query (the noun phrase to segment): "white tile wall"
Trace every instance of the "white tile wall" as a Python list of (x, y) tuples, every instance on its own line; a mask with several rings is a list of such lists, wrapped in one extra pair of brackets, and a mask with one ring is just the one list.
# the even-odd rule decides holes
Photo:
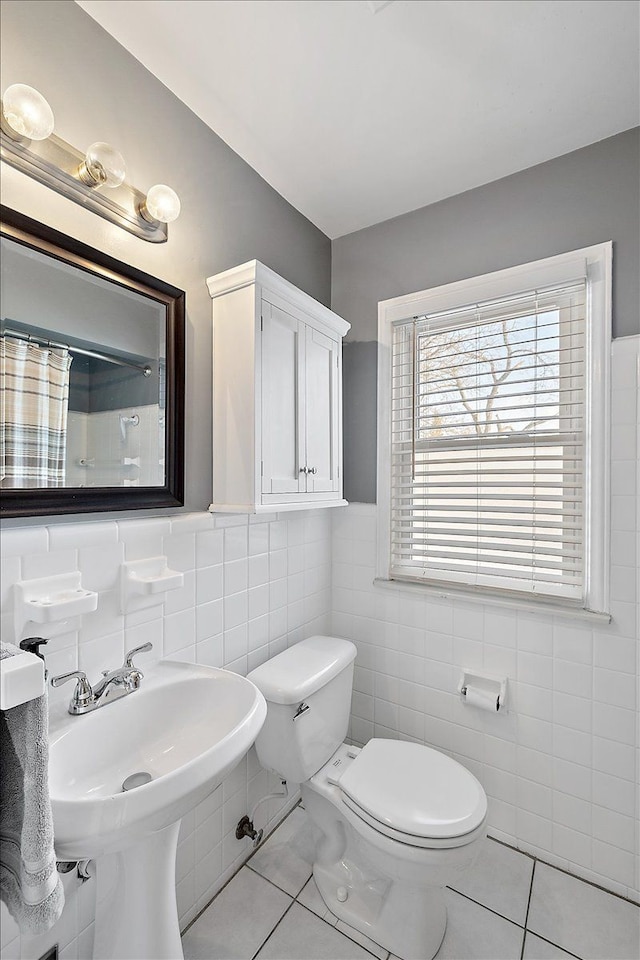
[[(498, 607), (489, 603), (440, 600), (373, 585), (377, 518), (373, 505), (354, 505), (334, 513), (333, 548), (333, 632), (354, 640), (358, 646), (351, 726), (351, 737), (360, 744), (377, 735), (425, 742), (456, 757), (478, 775), (490, 798), (490, 834), (621, 894), (640, 900), (640, 816), (638, 703), (640, 610), (638, 559), (640, 552), (638, 437), (640, 337), (615, 341), (612, 354), (611, 577), (611, 625), (605, 625)], [(484, 714), (462, 703), (455, 690), (459, 676), (466, 666), (509, 677), (511, 710), (507, 715)]]
[[(3, 640), (15, 641), (12, 586), (18, 579), (51, 575), (62, 570), (81, 569), (83, 585), (100, 592), (97, 612), (84, 616), (81, 629), (52, 638), (45, 651), (50, 674), (81, 668), (95, 681), (101, 670), (121, 663), (125, 650), (149, 640), (154, 644), (153, 653), (142, 656), (141, 665), (162, 657), (227, 667), (244, 674), (290, 644), (313, 633), (327, 633), (330, 626), (331, 519), (327, 510), (260, 517), (216, 517), (203, 513), (160, 518), (71, 523), (4, 529), (0, 547)], [(280, 789), (280, 782), (261, 769), (253, 748), (226, 780), (182, 822), (176, 876), (179, 913), (183, 928), (206, 904), (252, 851), (250, 841), (236, 841), (235, 824), (264, 795)], [(72, 875), (65, 877), (67, 903), (62, 918), (47, 936), (21, 939), (3, 904), (1, 920), (3, 960), (35, 960), (54, 943), (59, 943), (61, 960), (87, 960), (92, 950), (95, 885), (93, 880), (80, 887)], [(120, 611), (117, 588), (120, 563), (166, 553), (171, 567), (185, 573), (184, 587), (167, 595), (165, 604), (123, 616)], [(260, 808), (255, 819), (259, 827), (276, 822), (288, 804), (272, 800)], [(49, 689), (51, 702), (69, 699), (69, 689)]]
[[(374, 735), (413, 739), (440, 748), (464, 762), (481, 779), (490, 798), (491, 834), (614, 891), (640, 900), (640, 819), (638, 697), (640, 671), (638, 562), (640, 544), (638, 412), (640, 408), (640, 337), (614, 342), (612, 416), (613, 422), (611, 570), (613, 623), (605, 626), (498, 608), (489, 603), (457, 603), (373, 588), (376, 528), (374, 506), (250, 518), (201, 514), (3, 529), (0, 554), (0, 592), (3, 638), (14, 640), (12, 587), (16, 580), (80, 568), (85, 585), (100, 592), (98, 611), (84, 618), (81, 629), (51, 640), (46, 658), (52, 674), (82, 667), (92, 676), (120, 661), (126, 649), (151, 639), (155, 655), (227, 667), (244, 673), (304, 636), (330, 631), (353, 639), (358, 646), (351, 724), (352, 739), (362, 743)], [(236, 820), (275, 787), (251, 751), (225, 782), (182, 822), (176, 878), (180, 920), (186, 926), (251, 852), (233, 836)], [(45, 938), (20, 938), (3, 905), (0, 921), (3, 960), (36, 960), (51, 943), (59, 942), (61, 960), (80, 960), (92, 955), (94, 882), (81, 886), (70, 876), (66, 877), (67, 905), (62, 919)], [(160, 554), (185, 574), (185, 587), (168, 595), (164, 606), (122, 616), (116, 591), (119, 563)], [(460, 702), (454, 689), (462, 666), (510, 676), (511, 713), (496, 717), (471, 710)], [(277, 800), (261, 809), (260, 822), (276, 820), (284, 809)], [(50, 695), (67, 699), (64, 687)]]

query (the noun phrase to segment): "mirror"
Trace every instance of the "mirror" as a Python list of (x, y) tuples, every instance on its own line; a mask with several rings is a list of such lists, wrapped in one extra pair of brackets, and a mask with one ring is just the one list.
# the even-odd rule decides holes
[(0, 269), (2, 277), (0, 312), (0, 497), (2, 516), (9, 517), (177, 506), (183, 504), (184, 382), (184, 292), (2, 206)]

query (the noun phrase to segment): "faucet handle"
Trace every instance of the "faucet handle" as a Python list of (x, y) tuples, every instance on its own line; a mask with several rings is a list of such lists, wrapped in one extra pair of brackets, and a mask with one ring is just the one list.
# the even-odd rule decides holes
[(51, 678), (51, 686), (58, 687), (72, 679), (77, 679), (77, 683), (72, 699), (74, 703), (83, 703), (92, 698), (93, 692), (91, 685), (88, 680), (86, 675), (83, 671), (77, 670)]
[(150, 641), (131, 650), (125, 656), (124, 666), (133, 669), (137, 669), (133, 663), (133, 657), (140, 653), (152, 651), (153, 645)]

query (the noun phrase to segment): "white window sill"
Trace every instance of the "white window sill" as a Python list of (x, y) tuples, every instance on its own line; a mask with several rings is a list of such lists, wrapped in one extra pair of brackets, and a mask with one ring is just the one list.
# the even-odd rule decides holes
[(433, 584), (375, 578), (374, 587), (389, 591), (404, 593), (417, 597), (464, 601), (490, 605), (524, 612), (563, 617), (573, 620), (585, 621), (597, 624), (607, 624), (611, 622), (611, 614), (564, 604), (545, 599), (530, 600), (525, 597), (505, 596), (484, 588), (459, 588), (446, 585), (441, 586)]

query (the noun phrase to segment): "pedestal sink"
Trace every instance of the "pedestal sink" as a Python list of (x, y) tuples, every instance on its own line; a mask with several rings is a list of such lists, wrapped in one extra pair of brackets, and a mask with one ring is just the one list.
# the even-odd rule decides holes
[[(145, 669), (141, 689), (89, 714), (73, 717), (56, 709), (51, 717), (49, 774), (57, 859), (61, 860), (96, 859), (97, 868), (97, 895), (94, 960), (182, 960), (175, 891), (175, 860), (180, 818), (204, 798), (220, 783), (251, 746), (265, 721), (266, 706), (260, 691), (244, 677), (219, 669), (167, 661)], [(123, 792), (123, 783), (136, 774), (150, 775), (150, 780)], [(149, 777), (130, 780), (134, 784)]]

